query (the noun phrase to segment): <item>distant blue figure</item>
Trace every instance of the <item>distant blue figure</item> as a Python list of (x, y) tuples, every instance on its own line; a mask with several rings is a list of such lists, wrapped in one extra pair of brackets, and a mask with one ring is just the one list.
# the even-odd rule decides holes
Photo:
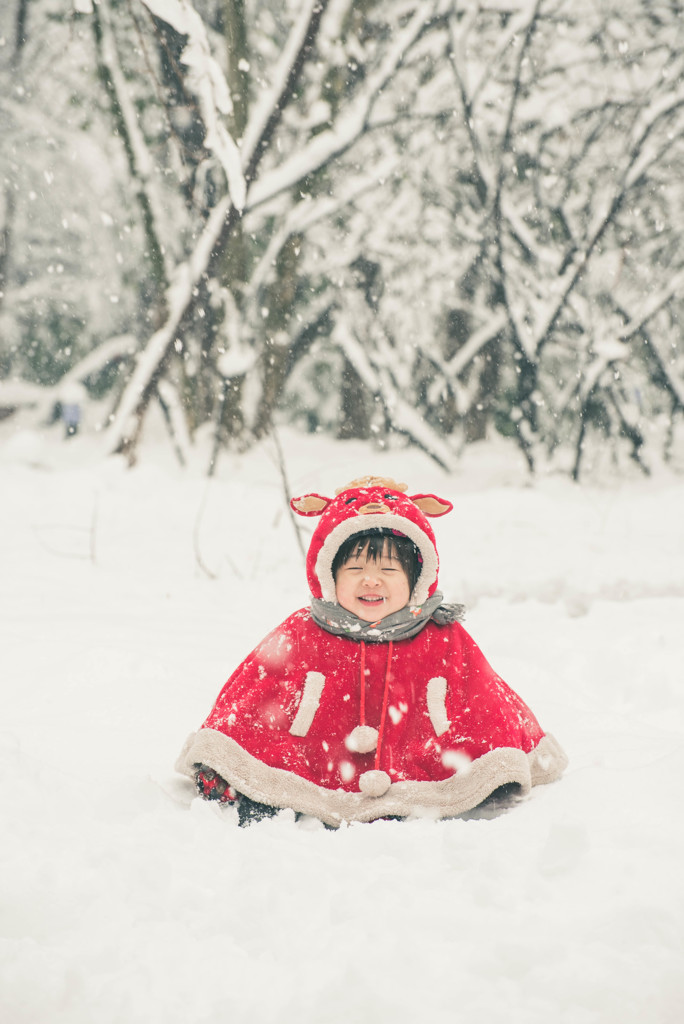
[(65, 425), (65, 437), (71, 437), (77, 433), (81, 417), (81, 410), (79, 405), (74, 403), (62, 404), (62, 418)]
[(59, 415), (65, 426), (65, 438), (70, 438), (77, 434), (81, 422), (83, 402), (86, 394), (84, 388), (79, 384), (75, 382), (64, 387), (60, 395), (59, 404)]

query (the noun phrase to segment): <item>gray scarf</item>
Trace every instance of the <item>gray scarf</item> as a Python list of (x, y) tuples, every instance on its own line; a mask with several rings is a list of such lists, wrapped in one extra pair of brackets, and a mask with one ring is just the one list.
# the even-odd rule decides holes
[(465, 610), (464, 606), (457, 604), (442, 604), (443, 594), (437, 590), (423, 605), (418, 606), (410, 604), (399, 610), (372, 624), (347, 611), (335, 602), (329, 602), (316, 598), (312, 600), (311, 611), (314, 621), (329, 633), (358, 641), (383, 642), (406, 639), (419, 633), (431, 619), (439, 625), (445, 625), (463, 619)]

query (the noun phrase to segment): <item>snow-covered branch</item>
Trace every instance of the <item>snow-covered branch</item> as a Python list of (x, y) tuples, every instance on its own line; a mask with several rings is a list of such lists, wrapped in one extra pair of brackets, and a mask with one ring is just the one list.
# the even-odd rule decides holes
[(187, 0), (141, 0), (154, 16), (168, 23), (182, 36), (188, 36), (181, 59), (188, 69), (187, 83), (197, 97), (205, 131), (204, 144), (207, 149), (215, 154), (225, 172), (230, 196), (235, 207), (240, 211), (245, 207), (246, 185), (243, 173), (240, 152), (221, 117), (232, 113), (233, 105), (229, 87), (221, 69), (211, 52), (204, 24), (198, 13)]
[(621, 335), (621, 340), (626, 341), (638, 334), (650, 320), (668, 304), (674, 296), (681, 295), (684, 288), (684, 270), (681, 270), (670, 279), (665, 288), (660, 289), (646, 299), (641, 309), (635, 313), (631, 313)]
[[(631, 147), (631, 159), (624, 175), (624, 188), (628, 191), (654, 162), (662, 156), (660, 149), (650, 138), (660, 123), (681, 111), (684, 106), (684, 83), (672, 94), (668, 93), (656, 97), (642, 113), (635, 127), (635, 138)], [(669, 144), (684, 131), (684, 124), (680, 124), (677, 132), (669, 131), (668, 140)]]
[(398, 164), (395, 156), (380, 162), (371, 173), (365, 173), (342, 185), (336, 196), (325, 196), (315, 200), (306, 199), (299, 202), (289, 211), (280, 229), (272, 236), (264, 253), (258, 262), (244, 291), (245, 304), (255, 301), (260, 290), (271, 272), (278, 254), (289, 237), (294, 234), (306, 232), (317, 223), (331, 218), (366, 192), (378, 187), (380, 183), (387, 179)]
[(454, 378), (463, 372), (485, 345), (493, 339), (506, 327), (508, 319), (504, 311), (498, 311), (493, 314), (483, 325), (474, 332), (446, 365), (446, 369), (450, 377)]
[(154, 162), (139, 126), (138, 120), (120, 64), (116, 43), (111, 26), (111, 13), (108, 0), (103, 0), (93, 8), (94, 27), (99, 43), (101, 74), (110, 97), (113, 115), (119, 122), (119, 128), (127, 153), (131, 176), (135, 185), (153, 263), (162, 286), (168, 282), (171, 270), (168, 252), (173, 248), (165, 242), (164, 228), (166, 224), (163, 199), (155, 177)]
[[(394, 380), (393, 369), (386, 358), (374, 365), (366, 345), (361, 343), (354, 330), (350, 328), (349, 317), (338, 317), (334, 333), (334, 340), (355, 370), (368, 392), (382, 402), (394, 430), (407, 436), (443, 468), (449, 471), (455, 468), (455, 455), (446, 441), (437, 434), (404, 396)], [(361, 330), (368, 313), (362, 309), (358, 299), (351, 305), (356, 308), (352, 320)], [(375, 324), (375, 330), (382, 334), (380, 326)]]
[(422, 33), (425, 25), (440, 6), (434, 2), (426, 2), (419, 5), (416, 12), (406, 26), (400, 31), (378, 68), (370, 73), (360, 92), (344, 113), (340, 115), (335, 126), (313, 137), (302, 150), (294, 154), (277, 167), (263, 175), (249, 190), (247, 207), (252, 209), (270, 200), (280, 193), (294, 186), (297, 182), (314, 173), (350, 148), (364, 132), (370, 114), (379, 94), (405, 58), (407, 53)]
[(305, 0), (290, 33), (280, 58), (274, 70), (270, 86), (261, 94), (250, 115), (242, 143), (242, 158), (243, 166), (251, 179), (254, 174), (263, 149), (268, 142), (268, 138), (289, 99), (296, 76), (306, 53), (310, 48), (321, 18), (330, 0)]
[(31, 407), (37, 410), (37, 416), (41, 417), (60, 397), (61, 393), (78, 384), (82, 384), (90, 377), (97, 374), (112, 363), (133, 357), (137, 344), (135, 336), (127, 334), (111, 338), (97, 346), (52, 385), (41, 385), (12, 381), (0, 381), (0, 407), (9, 408)]
[(647, 144), (657, 124), (663, 119), (684, 106), (684, 88), (680, 88), (675, 94), (664, 101), (660, 98), (651, 105), (642, 120), (639, 132), (631, 146), (626, 164), (620, 175), (615, 192), (610, 198), (606, 208), (599, 216), (582, 249), (576, 253), (560, 281), (556, 302), (537, 332), (531, 349), (537, 354), (548, 339), (570, 296), (576, 286), (597, 246), (622, 206), (631, 188), (635, 186), (654, 159), (654, 155)]
[(162, 363), (175, 339), (179, 325), (192, 297), (197, 279), (188, 272), (177, 278), (175, 284), (167, 291), (168, 303), (168, 313), (166, 321), (160, 329), (154, 333), (138, 356), (133, 372), (123, 392), (113, 419), (103, 438), (104, 451), (107, 455), (115, 452), (130, 433), (132, 420), (144, 396), (148, 393)]

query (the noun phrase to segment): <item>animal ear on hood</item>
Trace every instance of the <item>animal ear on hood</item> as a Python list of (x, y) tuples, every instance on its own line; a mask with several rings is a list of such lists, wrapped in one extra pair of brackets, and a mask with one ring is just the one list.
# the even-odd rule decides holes
[(453, 504), (447, 499), (443, 499), (431, 494), (417, 494), (408, 497), (425, 515), (433, 517), (441, 516), (453, 510)]
[(316, 516), (321, 515), (330, 504), (332, 499), (321, 496), (315, 493), (311, 493), (300, 497), (292, 498), (290, 502), (290, 507), (298, 514), (304, 516)]

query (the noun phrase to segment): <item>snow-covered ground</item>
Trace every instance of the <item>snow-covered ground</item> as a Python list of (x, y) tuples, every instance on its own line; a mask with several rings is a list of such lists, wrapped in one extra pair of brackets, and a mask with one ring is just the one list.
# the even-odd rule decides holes
[(683, 803), (684, 743), (684, 478), (665, 474), (580, 487), (554, 476), (529, 484), (512, 448), (471, 448), (458, 472), (449, 477), (414, 450), (384, 453), (282, 432), (291, 490), (325, 493), (366, 472), (382, 472), (453, 500), (456, 512), (436, 523), (445, 595), (469, 605), (466, 625), (497, 668), (565, 747), (571, 764), (562, 782), (535, 790), (527, 800), (498, 817), (448, 821), (381, 822), (329, 831), (286, 813), (242, 831), (232, 810), (202, 803), (172, 766), (186, 734), (203, 720), (227, 674), (267, 630), (307, 600), (303, 567), (270, 441), (245, 457), (225, 456), (208, 488), (199, 469), (174, 468), (166, 446), (147, 448), (136, 470), (96, 458), (85, 441), (4, 432), (0, 437), (1, 642), (0, 647), (0, 1019), (11, 1024), (309, 1024), (442, 1022), (552, 1024), (680, 1024), (684, 1002)]

